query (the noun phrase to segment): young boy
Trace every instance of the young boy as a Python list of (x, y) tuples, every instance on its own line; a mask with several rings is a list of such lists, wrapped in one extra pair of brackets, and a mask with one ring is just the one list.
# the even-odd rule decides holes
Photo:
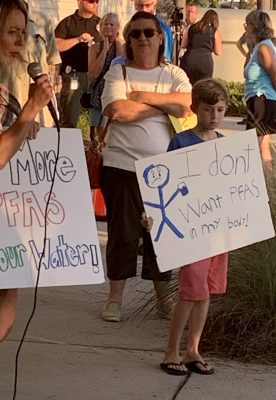
[[(209, 298), (211, 294), (226, 293), (228, 254), (221, 254), (210, 258), (181, 267), (179, 273), (179, 299), (175, 307), (171, 322), (169, 338), (165, 353), (164, 361), (159, 365), (166, 373), (174, 375), (183, 375), (187, 374), (189, 370), (200, 374), (207, 375), (214, 373), (214, 369), (209, 367), (202, 358), (199, 352), (199, 344), (209, 308)], [(218, 138), (224, 136), (215, 131), (223, 120), (229, 100), (227, 91), (221, 83), (213, 79), (205, 79), (199, 81), (193, 86), (192, 93), (192, 104), (191, 109), (197, 115), (198, 123), (193, 129), (177, 134), (171, 141), (167, 150), (170, 151)], [(189, 320), (188, 337), (188, 341), (184, 359), (180, 355), (180, 347), (183, 330)], [(149, 226), (151, 222), (149, 217)]]

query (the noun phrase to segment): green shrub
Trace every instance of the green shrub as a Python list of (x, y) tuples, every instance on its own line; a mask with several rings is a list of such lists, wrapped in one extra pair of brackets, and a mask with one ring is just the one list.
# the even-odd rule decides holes
[(78, 128), (82, 130), (82, 133), (84, 137), (89, 137), (90, 130), (90, 126), (89, 121), (88, 111), (84, 109), (81, 109), (81, 110), (77, 127)]
[(247, 112), (246, 103), (245, 104), (244, 93), (244, 87), (243, 83), (239, 82), (229, 81), (231, 82), (224, 81), (220, 79), (220, 80), (227, 88), (229, 92), (230, 98), (230, 103), (227, 111), (227, 115), (234, 116), (245, 116)]
[[(230, 253), (228, 279), (228, 286), (227, 293), (213, 301), (203, 335), (203, 349), (220, 355), (226, 355), (231, 358), (239, 358), (247, 361), (276, 363), (276, 237)], [(276, 221), (276, 203), (275, 182), (271, 181), (269, 189), (269, 194), (274, 225)]]

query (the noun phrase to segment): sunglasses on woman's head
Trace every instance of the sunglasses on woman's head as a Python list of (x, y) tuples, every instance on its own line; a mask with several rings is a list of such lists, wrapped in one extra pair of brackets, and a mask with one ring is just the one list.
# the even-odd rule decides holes
[(152, 28), (146, 28), (144, 29), (133, 29), (130, 33), (130, 37), (134, 39), (139, 39), (142, 33), (143, 33), (146, 38), (152, 38), (154, 36), (155, 32), (159, 32), (158, 31)]

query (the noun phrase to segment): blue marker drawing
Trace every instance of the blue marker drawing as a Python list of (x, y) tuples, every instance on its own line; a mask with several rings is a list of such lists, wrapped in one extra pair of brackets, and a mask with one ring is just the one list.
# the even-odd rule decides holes
[(158, 188), (159, 200), (160, 200), (159, 204), (144, 201), (144, 204), (154, 208), (159, 208), (162, 215), (162, 219), (158, 229), (158, 231), (154, 241), (158, 241), (162, 232), (164, 225), (167, 224), (171, 230), (175, 233), (175, 235), (181, 239), (185, 236), (180, 232), (167, 216), (165, 210), (167, 207), (175, 198), (179, 193), (183, 196), (188, 195), (189, 191), (185, 183), (181, 182), (178, 186), (175, 192), (174, 192), (166, 203), (164, 203), (163, 189), (169, 181), (170, 176), (170, 172), (167, 166), (161, 164), (155, 165), (151, 164), (144, 170), (143, 177), (147, 186), (151, 188)]

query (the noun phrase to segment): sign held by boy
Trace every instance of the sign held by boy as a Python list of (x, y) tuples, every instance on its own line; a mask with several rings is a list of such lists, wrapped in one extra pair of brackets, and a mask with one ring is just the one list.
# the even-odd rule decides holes
[(163, 272), (257, 242), (273, 237), (275, 233), (271, 218), (266, 187), (257, 137), (254, 130), (225, 137), (215, 130), (220, 126), (227, 108), (228, 100), (228, 93), (221, 83), (213, 79), (206, 79), (194, 85), (192, 93), (192, 110), (197, 116), (198, 122), (194, 128), (177, 134), (171, 141), (167, 153), (137, 161), (136, 168), (139, 184), (145, 208), (146, 214), (154, 219), (151, 233), (159, 269)]
[[(209, 307), (210, 295), (226, 293), (227, 282), (228, 251), (270, 238), (275, 235), (271, 218), (257, 137), (255, 131), (224, 137), (216, 131), (223, 119), (228, 103), (228, 92), (220, 82), (212, 79), (203, 79), (194, 85), (192, 91), (192, 111), (196, 112), (198, 123), (193, 129), (177, 134), (170, 142), (168, 153), (136, 162), (137, 175), (147, 216), (142, 217), (142, 225), (151, 232), (155, 252), (160, 272), (180, 267), (178, 278), (179, 285), (177, 302), (173, 311), (168, 340), (163, 359), (159, 366), (167, 373), (173, 375), (188, 375), (193, 372), (203, 375), (211, 375), (216, 371), (208, 364), (199, 352), (199, 346)], [(181, 354), (181, 339), (188, 320), (188, 339), (184, 355)]]

